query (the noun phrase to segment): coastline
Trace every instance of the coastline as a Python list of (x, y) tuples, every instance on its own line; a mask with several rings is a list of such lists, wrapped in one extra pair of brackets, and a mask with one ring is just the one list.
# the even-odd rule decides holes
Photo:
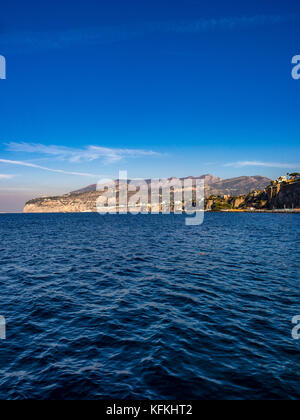
[(254, 209), (256, 210), (248, 209), (231, 209), (227, 210), (213, 211), (212, 210), (207, 212), (219, 213), (222, 212), (229, 213), (227, 212), (234, 213), (272, 213), (277, 214), (275, 213), (283, 214), (281, 213), (288, 214), (298, 214), (300, 213), (300, 209), (275, 209), (271, 210), (265, 209)]
[[(251, 209), (227, 209), (225, 210), (204, 210), (204, 213), (256, 213), (263, 214), (261, 213), (280, 214), (300, 214), (300, 209), (275, 209), (271, 210), (265, 209), (257, 209), (253, 210)], [(0, 213), (1, 214), (38, 214), (100, 214), (96, 211), (73, 212), (54, 212), (48, 211), (50, 212), (43, 211), (45, 212), (29, 212), (7, 213)], [(150, 211), (149, 213), (143, 215), (152, 215)], [(164, 214), (162, 213), (156, 213), (153, 215)], [(174, 214), (174, 212), (170, 212), (170, 214)], [(127, 215), (132, 213), (128, 212)], [(182, 214), (185, 215), (184, 211)], [(200, 211), (195, 211), (198, 212)], [(109, 214), (111, 213), (106, 213)]]

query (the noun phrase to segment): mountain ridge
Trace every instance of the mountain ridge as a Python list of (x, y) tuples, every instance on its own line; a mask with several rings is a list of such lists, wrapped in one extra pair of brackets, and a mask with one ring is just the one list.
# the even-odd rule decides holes
[[(46, 197), (34, 199), (27, 202), (24, 208), (24, 213), (40, 213), (81, 212), (92, 212), (97, 211), (96, 206), (97, 200), (101, 194), (97, 189), (96, 183), (85, 188), (61, 196), (51, 197)], [(246, 194), (256, 190), (262, 190), (270, 184), (271, 180), (268, 178), (261, 176), (256, 176), (248, 177), (246, 176), (223, 180), (212, 175), (207, 174), (196, 177), (181, 178), (181, 180), (190, 179), (204, 179), (205, 183), (205, 194), (206, 198), (212, 195), (239, 195)]]
[[(194, 179), (192, 180), (198, 179), (202, 179), (208, 184), (215, 182), (223, 181), (221, 180), (223, 179), (210, 174), (206, 174), (197, 177), (193, 176), (178, 178), (182, 181), (189, 179)], [(78, 190), (73, 191), (69, 193), (70, 195), (75, 194), (79, 194), (97, 191), (97, 184), (92, 184), (88, 186)], [(137, 179), (141, 181), (146, 181), (147, 185), (151, 182), (157, 180), (155, 179)], [(171, 177), (166, 180), (171, 180), (177, 178), (175, 177)], [(114, 181), (117, 183), (119, 181), (118, 179)], [(129, 182), (133, 180), (128, 179), (128, 183)]]
[[(199, 179), (199, 180), (204, 179), (206, 191), (210, 194), (220, 195), (224, 194), (229, 195), (235, 195), (246, 194), (254, 190), (263, 190), (271, 181), (271, 179), (260, 175), (250, 176), (243, 176), (225, 179), (209, 174), (197, 176), (191, 176), (179, 178), (182, 181), (190, 179), (196, 180)], [(97, 191), (97, 184), (92, 184), (84, 188), (70, 192), (69, 195), (87, 193)], [(144, 179), (148, 185), (151, 181), (155, 182), (157, 180)], [(171, 180), (176, 177), (171, 177), (166, 180)], [(116, 184), (119, 180), (115, 180)], [(128, 180), (129, 183), (132, 180)]]

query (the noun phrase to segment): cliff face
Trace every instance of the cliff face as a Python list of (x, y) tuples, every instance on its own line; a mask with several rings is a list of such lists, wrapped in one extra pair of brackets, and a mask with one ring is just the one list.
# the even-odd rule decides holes
[(268, 206), (270, 209), (277, 208), (281, 209), (286, 207), (287, 208), (300, 208), (300, 181), (290, 184), (283, 184), (276, 186), (272, 186), (267, 189), (266, 192), (268, 202)]
[(286, 209), (300, 208), (300, 181), (288, 184), (284, 183), (276, 185), (272, 185), (261, 191), (255, 191), (248, 194), (234, 197), (229, 196), (225, 197), (215, 196), (210, 197), (206, 202), (206, 209), (209, 210), (243, 209), (252, 208), (260, 210), (264, 209), (266, 210), (281, 209), (288, 208)]
[(66, 195), (58, 197), (41, 198), (32, 200), (26, 203), (24, 210), (25, 213), (60, 213), (64, 212), (68, 213), (85, 212), (96, 212), (96, 203), (98, 196), (99, 198), (100, 192), (93, 192), (75, 195)]

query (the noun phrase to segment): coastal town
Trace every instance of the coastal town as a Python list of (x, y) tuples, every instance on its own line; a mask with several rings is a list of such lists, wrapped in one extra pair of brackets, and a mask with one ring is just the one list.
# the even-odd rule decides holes
[[(147, 191), (142, 200), (135, 199), (134, 195), (138, 194), (138, 190), (133, 192), (129, 190), (130, 181), (122, 186), (117, 179), (114, 183), (115, 187), (106, 201), (102, 195), (99, 186), (92, 186), (76, 192), (56, 197), (45, 197), (32, 200), (25, 204), (24, 213), (89, 213), (93, 212), (108, 213), (124, 213), (128, 212), (141, 213), (172, 213), (185, 212), (186, 208), (194, 207), (195, 211), (224, 212), (292, 212), (296, 213), (300, 212), (300, 173), (294, 173), (279, 177), (275, 181), (264, 180), (265, 185), (263, 189), (250, 189), (250, 185), (262, 185), (260, 179), (254, 184), (245, 185), (242, 189), (237, 189), (238, 180), (232, 179), (231, 188), (227, 189), (225, 194), (220, 191), (225, 191), (221, 186), (229, 180), (215, 182), (215, 179), (210, 176), (203, 176), (208, 180), (205, 186), (205, 197), (195, 197), (187, 201), (178, 199), (179, 194), (185, 194), (184, 187), (179, 191), (171, 187), (171, 183), (166, 180), (164, 184), (161, 180), (161, 187), (154, 198), (149, 184), (148, 197), (147, 202)], [(120, 193), (128, 195), (128, 204), (124, 206), (119, 203), (118, 198)], [(238, 195), (234, 191), (244, 191)], [(211, 178), (215, 183), (208, 183)], [(101, 200), (102, 205), (98, 206)]]

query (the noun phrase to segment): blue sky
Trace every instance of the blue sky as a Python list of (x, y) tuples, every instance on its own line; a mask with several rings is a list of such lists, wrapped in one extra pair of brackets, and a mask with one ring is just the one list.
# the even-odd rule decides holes
[(243, 175), (264, 175), (274, 178), (289, 171), (300, 170), (299, 114), (300, 80), (291, 79), (292, 57), (300, 54), (300, 3), (295, 1), (242, 1), (152, 0), (64, 1), (16, 1), (1, 5), (0, 28), (0, 54), (6, 57), (8, 78), (0, 82), (0, 211), (20, 210), (27, 199), (42, 195), (60, 194), (94, 183), (103, 175), (117, 178), (119, 169), (127, 169), (130, 177), (146, 178), (197, 175), (208, 173), (225, 178)]

